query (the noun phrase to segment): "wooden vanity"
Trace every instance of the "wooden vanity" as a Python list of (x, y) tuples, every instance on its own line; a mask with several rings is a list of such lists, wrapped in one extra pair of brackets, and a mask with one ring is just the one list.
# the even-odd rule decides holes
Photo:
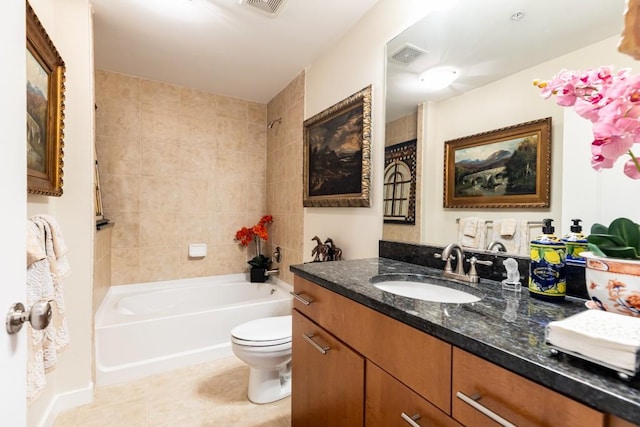
[(633, 424), (574, 400), (458, 347), (301, 277), (296, 275), (294, 283), (292, 386), (292, 423), (293, 427), (310, 426), (462, 426), (500, 426), (482, 411), (488, 411), (516, 426), (534, 426), (627, 427)]

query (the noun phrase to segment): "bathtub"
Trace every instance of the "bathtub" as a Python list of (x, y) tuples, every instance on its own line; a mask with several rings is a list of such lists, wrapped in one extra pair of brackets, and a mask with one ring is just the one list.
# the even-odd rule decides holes
[(232, 355), (230, 340), (230, 332), (233, 327), (247, 321), (263, 317), (292, 314), (291, 286), (273, 277), (266, 283), (249, 283), (245, 274), (237, 274), (160, 282), (113, 286), (109, 290), (98, 310), (95, 321), (96, 385), (107, 385), (137, 379), (149, 375)]

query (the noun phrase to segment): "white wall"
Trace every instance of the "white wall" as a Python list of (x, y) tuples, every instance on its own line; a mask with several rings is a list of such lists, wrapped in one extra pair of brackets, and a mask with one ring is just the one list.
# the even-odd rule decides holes
[(43, 393), (28, 409), (28, 425), (50, 425), (58, 411), (86, 402), (91, 398), (92, 310), (93, 239), (95, 227), (93, 205), (93, 75), (92, 21), (88, 0), (31, 0), (31, 4), (64, 61), (66, 65), (64, 140), (64, 171), (63, 196), (59, 198), (29, 195), (28, 199), (27, 212), (29, 216), (39, 213), (49, 213), (58, 220), (69, 250), (68, 258), (71, 266), (71, 273), (64, 283), (64, 295), (70, 335), (70, 347), (59, 354), (57, 366), (47, 377), (47, 385)]
[(384, 168), (385, 78), (385, 46), (387, 42), (426, 14), (432, 2), (422, 0), (380, 0), (335, 46), (311, 64), (306, 70), (305, 107), (305, 119), (309, 118), (371, 84), (373, 95), (372, 103), (371, 180), (371, 208), (306, 208), (304, 223), (304, 261), (310, 261), (313, 244), (310, 239), (317, 234), (322, 240), (330, 236), (342, 250), (345, 259), (352, 259), (378, 256), (378, 242), (382, 236), (382, 172)]
[[(25, 302), (26, 262), (26, 238), (25, 234), (26, 220), (26, 123), (25, 119), (26, 103), (25, 80), (26, 71), (25, 50), (25, 6), (23, 2), (12, 1), (3, 4), (0, 20), (0, 55), (5, 65), (0, 83), (0, 117), (2, 117), (2, 156), (0, 156), (0, 178), (3, 183), (3, 199), (0, 208), (0, 234), (4, 243), (0, 248), (0, 266), (3, 272), (0, 294), (3, 317), (7, 312), (10, 304), (17, 302)], [(26, 370), (24, 366), (28, 336), (24, 327), (20, 333), (9, 336), (3, 329), (0, 339), (0, 377), (3, 385), (0, 390), (0, 425), (24, 426), (26, 422)]]
[[(590, 123), (582, 118), (587, 129), (587, 135), (571, 136), (571, 148), (564, 147), (564, 115), (567, 109), (556, 105), (553, 99), (545, 100), (539, 96), (539, 91), (532, 83), (535, 78), (549, 79), (562, 69), (581, 69), (611, 64), (639, 68), (630, 57), (617, 52), (617, 37), (613, 37), (580, 50), (533, 67), (463, 95), (435, 104), (429, 104), (427, 145), (431, 155), (427, 155), (423, 178), (432, 184), (423, 190), (425, 206), (423, 241), (442, 244), (457, 240), (456, 218), (468, 216), (479, 216), (490, 219), (506, 216), (534, 220), (553, 217), (557, 235), (568, 232), (570, 218), (592, 218), (592, 213), (600, 203), (594, 201), (587, 189), (579, 183), (582, 176), (596, 178), (597, 173), (590, 168)], [(552, 118), (552, 137), (551, 206), (547, 209), (494, 209), (490, 210), (468, 209), (443, 209), (444, 145), (445, 141), (551, 116)], [(620, 168), (614, 171), (606, 171), (602, 174), (622, 176)], [(586, 203), (577, 203), (577, 199), (584, 201), (586, 195), (590, 200)], [(585, 231), (591, 225), (585, 220)], [(627, 178), (626, 184), (634, 183)]]

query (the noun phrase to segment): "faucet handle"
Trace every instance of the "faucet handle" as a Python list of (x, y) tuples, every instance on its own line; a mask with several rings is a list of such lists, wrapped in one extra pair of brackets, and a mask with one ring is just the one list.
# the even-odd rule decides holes
[(488, 260), (480, 260), (473, 256), (465, 261), (470, 262), (470, 267), (468, 275), (470, 283), (479, 283), (479, 278), (476, 268), (476, 264), (480, 264), (489, 266), (493, 265), (493, 262)]
[[(451, 272), (453, 271), (451, 265), (451, 258), (456, 258), (451, 255), (444, 260), (446, 261), (444, 269), (445, 272)], [(436, 258), (441, 259), (443, 258), (442, 254), (438, 253), (435, 253), (434, 256)]]

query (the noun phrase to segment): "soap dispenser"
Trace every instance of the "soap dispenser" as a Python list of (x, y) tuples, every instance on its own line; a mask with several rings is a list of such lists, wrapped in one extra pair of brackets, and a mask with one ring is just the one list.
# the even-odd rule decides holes
[(585, 266), (585, 258), (581, 256), (581, 252), (588, 251), (588, 242), (586, 237), (582, 232), (582, 228), (580, 224), (581, 219), (572, 219), (572, 224), (570, 228), (570, 232), (563, 236), (562, 240), (566, 246), (566, 264)]
[(566, 293), (565, 256), (566, 252), (566, 244), (554, 234), (553, 220), (548, 218), (543, 220), (542, 234), (536, 237), (530, 244), (530, 257), (529, 292), (532, 297), (549, 301), (563, 301), (565, 297)]

